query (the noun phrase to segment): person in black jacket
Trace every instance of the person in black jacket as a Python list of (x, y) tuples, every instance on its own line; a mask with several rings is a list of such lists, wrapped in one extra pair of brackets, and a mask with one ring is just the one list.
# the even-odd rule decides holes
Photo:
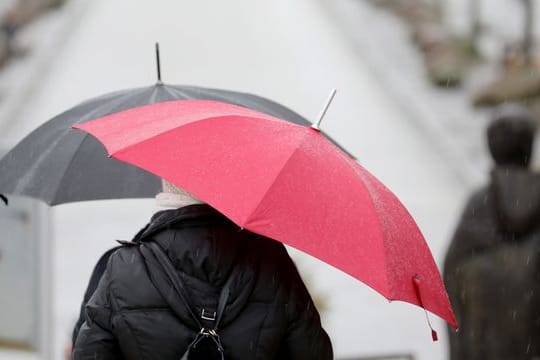
[[(165, 192), (157, 196), (159, 202), (175, 208), (156, 213), (149, 224), (135, 237), (133, 244), (157, 243), (164, 251), (185, 285), (185, 297), (190, 300), (189, 306), (179, 301), (172, 286), (169, 291), (155, 285), (139, 246), (122, 246), (110, 255), (105, 272), (86, 307), (86, 316), (74, 343), (73, 359), (142, 359), (179, 360), (200, 329), (189, 312), (200, 315), (200, 322), (207, 324), (216, 310), (221, 290), (225, 283), (229, 284), (230, 292), (218, 330), (226, 359), (333, 359), (332, 343), (321, 325), (318, 312), (293, 262), (282, 244), (240, 228), (210, 206), (202, 203), (177, 187), (164, 181)], [(185, 311), (176, 311), (183, 306)]]

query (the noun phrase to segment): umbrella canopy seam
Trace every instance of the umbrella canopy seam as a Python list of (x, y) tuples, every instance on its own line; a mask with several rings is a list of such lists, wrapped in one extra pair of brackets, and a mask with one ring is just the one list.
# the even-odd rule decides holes
[[(308, 132), (305, 132), (304, 136), (300, 140), (299, 138), (298, 146), (294, 147), (294, 149), (279, 168), (277, 174), (270, 183), (269, 186), (265, 187), (265, 191), (262, 195), (259, 201), (256, 202), (256, 206), (253, 210), (249, 212), (250, 216), (248, 216), (244, 221), (244, 225), (249, 224), (250, 220), (254, 215), (257, 211), (263, 202), (265, 197), (266, 197), (276, 183), (278, 179), (282, 174), (284, 169), (290, 161), (295, 154), (299, 151), (301, 144), (305, 142), (308, 137)], [(245, 228), (249, 230), (248, 226)]]
[(52, 146), (48, 147), (47, 150), (39, 154), (38, 158), (33, 163), (25, 174), (16, 185), (13, 191), (14, 194), (22, 193), (25, 188), (29, 183), (32, 179), (28, 179), (29, 174), (31, 174), (44, 162), (46, 158), (52, 151), (55, 146), (60, 143), (64, 136), (59, 136), (52, 144)]
[[(384, 267), (386, 271), (384, 271), (384, 276), (386, 280), (387, 288), (387, 294), (384, 295), (391, 301), (400, 300), (395, 298), (394, 298), (392, 286), (389, 280), (388, 276), (389, 270), (387, 258), (387, 249), (384, 245), (385, 255), (384, 260), (385, 262)], [(369, 181), (364, 181), (366, 180), (366, 176), (358, 170), (356, 160), (348, 158), (345, 154), (340, 153), (339, 155), (344, 158), (347, 165), (363, 180), (363, 184), (370, 190), (372, 189), (368, 185)], [(377, 229), (379, 231), (381, 238), (384, 238), (384, 234), (382, 230), (383, 225), (380, 218), (376, 216), (376, 220), (379, 225)], [(373, 191), (368, 191), (370, 201), (374, 209), (378, 209), (377, 203), (373, 197)], [(374, 289), (376, 291), (380, 290)]]
[[(110, 156), (115, 157), (120, 154), (127, 152), (132, 148), (151, 141), (156, 138), (176, 131), (177, 129), (173, 128), (158, 132), (146, 138), (142, 141), (130, 144), (114, 151), (110, 151), (106, 144), (104, 145), (107, 150), (107, 152)], [(210, 116), (202, 120), (197, 120), (193, 122), (185, 124), (182, 124), (182, 128), (186, 128), (192, 126), (198, 126), (201, 122), (213, 121), (223, 119), (227, 119), (231, 117), (231, 115), (224, 115), (222, 116)], [(252, 120), (255, 118), (248, 116), (234, 115), (234, 119), (248, 119)], [(262, 118), (258, 120), (271, 121), (282, 122), (282, 120), (276, 118), (274, 119), (264, 119)], [(289, 126), (301, 126), (295, 124), (289, 123), (285, 123)], [(172, 116), (166, 119), (171, 119), (176, 116)], [(97, 141), (100, 139), (96, 137)]]
[[(76, 157), (76, 151), (65, 167), (62, 172), (62, 176), (58, 182), (58, 184), (56, 188), (52, 193), (53, 194), (52, 199), (54, 199), (55, 199), (58, 193), (62, 188), (63, 190), (63, 186), (67, 178), (66, 175), (68, 171), (74, 162)], [(81, 139), (77, 148), (80, 149), (86, 141), (88, 141), (90, 137), (86, 134), (85, 135), (85, 136)], [(56, 205), (57, 203), (53, 200), (52, 200), (50, 205)], [(103, 148), (105, 151), (104, 147)]]

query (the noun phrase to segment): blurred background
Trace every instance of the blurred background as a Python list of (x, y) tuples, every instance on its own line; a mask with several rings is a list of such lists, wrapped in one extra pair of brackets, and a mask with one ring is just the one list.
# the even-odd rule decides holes
[[(535, 23), (540, 14), (534, 0), (235, 0), (231, 1), (127, 0), (1, 0), (0, 5), (0, 152), (5, 152), (43, 122), (86, 99), (120, 89), (150, 85), (156, 82), (154, 42), (161, 45), (162, 77), (165, 83), (198, 85), (256, 93), (284, 104), (311, 120), (316, 117), (333, 87), (339, 91), (321, 127), (350, 151), (402, 200), (419, 224), (440, 267), (468, 193), (484, 181), (491, 166), (485, 147), (484, 132), (492, 107), (508, 101), (521, 101), (540, 117), (540, 76)], [(153, 200), (96, 201), (48, 207), (36, 200), (11, 197), (9, 207), (0, 207), (0, 359), (63, 359), (91, 271), (99, 256), (119, 239), (129, 240), (147, 221), (156, 208)], [(389, 303), (380, 295), (340, 271), (290, 249), (321, 308), (324, 325), (331, 336), (337, 359), (397, 359), (438, 360), (447, 359), (446, 325), (434, 315), (427, 315), (441, 338), (433, 343), (424, 311), (405, 303)]]

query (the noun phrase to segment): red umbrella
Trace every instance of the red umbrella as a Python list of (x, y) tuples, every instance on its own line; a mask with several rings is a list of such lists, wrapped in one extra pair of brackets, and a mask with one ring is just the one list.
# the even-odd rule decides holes
[(241, 227), (284, 243), (308, 253), (364, 282), (390, 300), (401, 300), (423, 307), (456, 326), (456, 322), (442, 280), (431, 253), (414, 220), (393, 193), (353, 159), (332, 144), (316, 128), (297, 125), (245, 108), (213, 101), (185, 100), (160, 103), (135, 108), (75, 126), (91, 134), (104, 144), (110, 156), (144, 169), (180, 186), (217, 209)]

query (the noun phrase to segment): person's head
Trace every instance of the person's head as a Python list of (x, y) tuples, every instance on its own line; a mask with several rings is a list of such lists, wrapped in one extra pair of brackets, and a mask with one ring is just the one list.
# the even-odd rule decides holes
[(183, 189), (164, 179), (162, 179), (162, 189), (163, 193), (174, 194), (193, 196)]
[(203, 204), (204, 202), (198, 199), (194, 196), (185, 190), (171, 183), (164, 179), (162, 179), (162, 192), (156, 195), (156, 199), (159, 205), (165, 207), (171, 207), (176, 208), (189, 205), (196, 204)]
[(496, 166), (515, 166), (528, 167), (531, 158), (535, 133), (535, 128), (534, 119), (532, 113), (523, 106), (515, 104), (507, 104), (499, 107), (495, 110), (492, 122), (489, 125), (487, 131), (487, 140), (489, 149)]

